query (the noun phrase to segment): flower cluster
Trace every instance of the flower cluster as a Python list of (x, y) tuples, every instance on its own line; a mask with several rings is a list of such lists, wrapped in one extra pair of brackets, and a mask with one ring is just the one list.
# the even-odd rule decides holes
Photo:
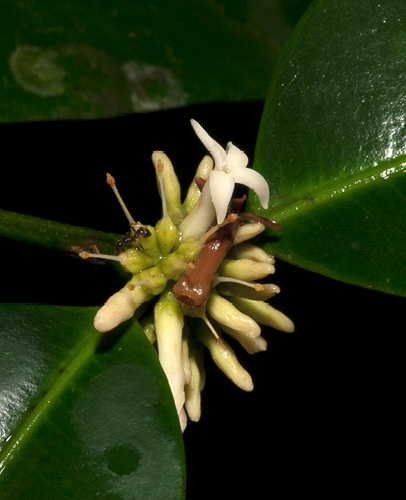
[[(212, 156), (203, 157), (183, 202), (179, 183), (170, 160), (163, 152), (155, 151), (152, 156), (162, 203), (162, 217), (155, 226), (145, 225), (133, 219), (119, 193), (113, 177), (107, 173), (107, 182), (112, 188), (130, 223), (130, 231), (127, 237), (117, 243), (117, 255), (80, 253), (83, 258), (94, 257), (117, 260), (133, 276), (124, 287), (109, 298), (96, 315), (94, 322), (97, 331), (108, 332), (137, 313), (147, 338), (156, 346), (160, 362), (169, 382), (182, 429), (186, 428), (187, 416), (193, 421), (198, 421), (201, 414), (201, 394), (205, 379), (203, 352), (206, 347), (216, 364), (237, 386), (246, 391), (253, 390), (252, 378), (238, 361), (233, 349), (223, 338), (223, 332), (234, 338), (250, 353), (264, 351), (267, 345), (259, 325), (264, 325), (290, 333), (295, 329), (292, 321), (266, 301), (281, 291), (275, 284), (258, 283), (275, 272), (273, 256), (248, 241), (268, 227), (279, 228), (277, 223), (240, 211), (245, 198), (233, 199), (235, 183), (242, 184), (255, 191), (262, 206), (267, 207), (269, 195), (268, 185), (263, 177), (255, 171), (247, 168), (248, 159), (245, 153), (229, 142), (225, 151), (196, 121), (191, 120), (193, 128)], [(139, 307), (152, 299), (153, 306), (150, 310)]]

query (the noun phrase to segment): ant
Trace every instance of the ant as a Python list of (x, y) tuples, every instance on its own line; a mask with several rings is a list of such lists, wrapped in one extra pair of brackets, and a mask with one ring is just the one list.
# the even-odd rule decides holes
[(115, 249), (115, 254), (117, 255), (126, 249), (126, 244), (135, 244), (136, 248), (143, 251), (143, 247), (139, 240), (143, 238), (147, 238), (151, 236), (151, 231), (147, 227), (143, 226), (139, 226), (139, 222), (138, 224), (130, 223), (130, 231), (129, 235), (124, 238), (116, 242)]

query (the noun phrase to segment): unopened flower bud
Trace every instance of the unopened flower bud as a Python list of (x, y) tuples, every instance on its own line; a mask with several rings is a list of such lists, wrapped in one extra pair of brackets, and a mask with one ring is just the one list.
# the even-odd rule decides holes
[(144, 252), (142, 252), (138, 249), (134, 248), (130, 248), (120, 254), (120, 261), (125, 270), (133, 275), (136, 274), (147, 267), (153, 264), (156, 261)]
[(233, 350), (227, 343), (223, 341), (223, 345), (216, 339), (205, 325), (199, 325), (198, 335), (200, 339), (210, 351), (213, 360), (216, 364), (225, 374), (233, 382), (242, 389), (246, 391), (252, 391), (254, 386), (250, 375), (240, 364)]
[(101, 309), (97, 313), (94, 320), (94, 325), (97, 330), (101, 332), (106, 332), (111, 330), (120, 324), (129, 319), (133, 316), (136, 309), (144, 302), (152, 297), (152, 295), (146, 292), (139, 286), (137, 286), (138, 276), (136, 279), (132, 279), (127, 285), (110, 297)]
[(281, 312), (277, 310), (267, 303), (262, 301), (256, 301), (239, 297), (230, 297), (230, 299), (237, 308), (254, 319), (260, 324), (272, 327), (277, 330), (291, 333), (295, 330), (294, 324), (288, 317)]
[[(161, 151), (155, 151), (152, 155), (152, 161), (155, 167), (157, 176), (158, 188), (162, 197), (165, 196), (168, 214), (174, 222), (175, 224), (179, 224), (182, 217), (181, 204), (181, 192), (180, 185), (172, 164), (166, 154)], [(159, 175), (162, 175), (162, 182), (164, 191), (164, 195), (161, 191), (161, 184), (159, 181)]]
[(179, 238), (179, 233), (177, 227), (169, 216), (165, 216), (155, 225), (156, 231), (157, 239), (160, 251), (163, 257), (169, 254), (178, 242)]
[(263, 262), (271, 264), (275, 264), (275, 259), (273, 255), (270, 254), (264, 250), (259, 246), (248, 243), (242, 243), (238, 245), (234, 245), (229, 255), (236, 259), (248, 259), (253, 260), (257, 262)]
[(204, 245), (199, 241), (192, 238), (182, 239), (182, 241), (177, 248), (176, 253), (185, 257), (188, 262), (194, 262), (197, 258), (201, 251)]
[(244, 349), (250, 354), (252, 354), (263, 351), (266, 351), (267, 347), (267, 343), (265, 339), (262, 335), (256, 336), (251, 335), (241, 332), (232, 329), (232, 328), (222, 325), (222, 330), (229, 335), (239, 342)]
[(183, 318), (183, 314), (179, 303), (174, 296), (172, 291), (169, 290), (161, 295), (154, 309), (155, 326), (158, 346), (159, 360), (166, 375), (173, 395), (177, 413), (180, 414), (184, 404), (185, 396), (184, 392), (185, 378), (182, 361), (182, 332), (184, 323)]
[[(188, 190), (185, 200), (183, 204), (183, 209), (186, 214), (190, 213), (190, 212), (195, 205), (199, 199), (201, 192), (196, 183), (194, 179)], [(202, 179), (207, 180), (213, 168), (213, 161), (210, 156), (206, 155), (202, 160), (199, 165), (194, 178), (198, 177)]]
[(161, 261), (161, 268), (163, 273), (169, 280), (173, 280), (177, 281), (183, 274), (187, 272), (188, 268), (188, 260), (183, 256), (176, 253), (171, 253)]
[(140, 286), (146, 292), (152, 295), (157, 295), (165, 289), (168, 279), (162, 272), (160, 266), (154, 266), (144, 270), (139, 274)]
[(259, 222), (251, 223), (244, 224), (238, 227), (235, 234), (234, 238), (233, 245), (236, 245), (255, 237), (261, 233), (265, 230), (265, 226)]
[(216, 321), (222, 325), (228, 326), (234, 330), (242, 332), (253, 337), (260, 335), (261, 330), (258, 324), (249, 316), (238, 310), (233, 304), (213, 290), (207, 302), (207, 311)]
[(249, 259), (224, 259), (218, 271), (220, 275), (226, 276), (248, 281), (251, 280), (257, 280), (262, 279), (275, 272), (275, 268), (274, 265), (267, 262), (259, 262)]
[(191, 378), (189, 383), (185, 387), (185, 405), (187, 413), (190, 419), (195, 422), (199, 421), (201, 414), (201, 392), (204, 386), (205, 373), (204, 369), (203, 354), (202, 348), (195, 343), (191, 343), (189, 350), (189, 359), (191, 371)]

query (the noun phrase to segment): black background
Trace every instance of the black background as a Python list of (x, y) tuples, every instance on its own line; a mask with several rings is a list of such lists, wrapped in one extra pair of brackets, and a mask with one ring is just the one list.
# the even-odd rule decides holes
[[(403, 367), (404, 299), (337, 282), (278, 261), (273, 281), (280, 286), (282, 293), (271, 302), (295, 321), (296, 332), (288, 334), (265, 330), (269, 351), (251, 356), (236, 347), (239, 359), (252, 375), (256, 387), (251, 394), (238, 389), (206, 358), (207, 380), (203, 395), (203, 414), (200, 423), (189, 423), (184, 435), (188, 470), (187, 499), (210, 498), (281, 498), (295, 493), (320, 494), (328, 498), (332, 492), (363, 492), (392, 482), (383, 472), (400, 443), (400, 422), (404, 372)], [(112, 174), (134, 217), (145, 223), (156, 223), (161, 211), (150, 155), (154, 149), (164, 150), (171, 159), (184, 187), (188, 185), (205, 150), (191, 128), (189, 118), (196, 118), (221, 145), (231, 140), (252, 158), (262, 109), (262, 103), (205, 105), (149, 114), (127, 116), (110, 120), (0, 125), (2, 160), (1, 208), (124, 234), (128, 225), (104, 179), (107, 171)], [(110, 266), (94, 266), (64, 254), (0, 239), (2, 264), (1, 302), (34, 302), (73, 305), (100, 305), (122, 282)]]

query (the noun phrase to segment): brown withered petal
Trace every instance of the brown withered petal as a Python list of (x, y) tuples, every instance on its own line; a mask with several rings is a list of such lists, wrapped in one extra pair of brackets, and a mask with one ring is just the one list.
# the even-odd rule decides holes
[(277, 222), (257, 215), (249, 213), (247, 213), (241, 212), (243, 213), (239, 213), (239, 217), (243, 220), (245, 220), (262, 223), (265, 227), (276, 229), (280, 229), (282, 226), (278, 223)]
[(234, 233), (240, 222), (237, 220), (221, 227), (216, 231), (208, 239), (195, 263), (195, 266), (182, 276), (173, 287), (173, 291), (178, 301), (192, 308), (201, 308), (206, 302), (210, 293), (214, 275), (232, 245)]

